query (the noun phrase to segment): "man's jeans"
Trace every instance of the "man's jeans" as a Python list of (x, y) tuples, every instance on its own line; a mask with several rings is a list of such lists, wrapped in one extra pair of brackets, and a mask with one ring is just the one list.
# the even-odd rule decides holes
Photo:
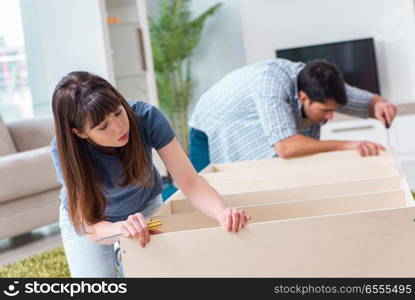
[(189, 149), (189, 158), (197, 172), (201, 171), (204, 168), (209, 165), (210, 161), (209, 155), (208, 138), (206, 134), (202, 131), (190, 127), (189, 138), (190, 142)]

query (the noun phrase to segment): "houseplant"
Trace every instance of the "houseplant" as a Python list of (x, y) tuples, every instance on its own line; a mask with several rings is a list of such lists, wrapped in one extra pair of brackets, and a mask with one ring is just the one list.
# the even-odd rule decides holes
[(150, 32), (159, 102), (161, 110), (167, 115), (176, 134), (185, 151), (188, 152), (188, 136), (187, 115), (188, 105), (192, 95), (192, 89), (195, 83), (192, 79), (191, 70), (191, 55), (193, 50), (200, 40), (203, 27), (207, 18), (215, 14), (222, 5), (219, 3), (211, 7), (197, 17), (192, 18), (190, 8), (191, 0), (160, 0), (160, 12), (158, 16), (150, 19)]

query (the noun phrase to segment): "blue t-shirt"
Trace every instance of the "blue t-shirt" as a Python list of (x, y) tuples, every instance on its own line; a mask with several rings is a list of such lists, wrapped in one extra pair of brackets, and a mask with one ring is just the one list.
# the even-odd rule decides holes
[[(96, 167), (96, 169), (103, 181), (102, 191), (107, 200), (105, 211), (106, 221), (115, 222), (124, 220), (130, 215), (141, 211), (146, 207), (148, 202), (162, 192), (162, 183), (160, 175), (154, 165), (152, 165), (154, 180), (154, 185), (150, 187), (131, 186), (121, 187), (117, 184), (123, 174), (124, 170), (118, 158), (115, 156), (105, 154), (99, 151), (86, 141), (85, 141), (90, 156)], [(139, 121), (139, 126), (143, 143), (148, 157), (152, 162), (152, 148), (158, 150), (172, 141), (175, 135), (171, 127), (163, 114), (155, 107), (145, 102), (139, 101), (128, 100), (128, 102), (133, 109)], [(63, 203), (64, 208), (67, 209), (67, 195), (57, 151), (56, 138), (53, 138), (51, 142), (51, 151), (53, 160), (57, 174), (57, 179), (62, 185), (60, 193), (60, 198)]]

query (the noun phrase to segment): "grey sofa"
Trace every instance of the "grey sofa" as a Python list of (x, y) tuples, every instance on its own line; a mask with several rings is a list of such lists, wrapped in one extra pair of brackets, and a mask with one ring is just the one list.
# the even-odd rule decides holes
[(0, 117), (0, 239), (9, 238), (27, 232), (44, 225), (58, 221), (59, 195), (60, 185), (56, 180), (56, 175), (51, 156), (49, 144), (54, 134), (53, 118), (34, 118), (5, 124)]

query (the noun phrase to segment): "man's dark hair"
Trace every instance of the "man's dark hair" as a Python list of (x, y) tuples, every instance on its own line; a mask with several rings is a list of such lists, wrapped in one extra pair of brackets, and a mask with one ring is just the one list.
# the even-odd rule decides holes
[(347, 98), (345, 88), (345, 83), (341, 71), (333, 64), (325, 60), (319, 59), (308, 62), (303, 70), (301, 70), (297, 78), (298, 87), (298, 91), (304, 91), (311, 100), (323, 103), (329, 100), (333, 100), (340, 105), (347, 105)]

